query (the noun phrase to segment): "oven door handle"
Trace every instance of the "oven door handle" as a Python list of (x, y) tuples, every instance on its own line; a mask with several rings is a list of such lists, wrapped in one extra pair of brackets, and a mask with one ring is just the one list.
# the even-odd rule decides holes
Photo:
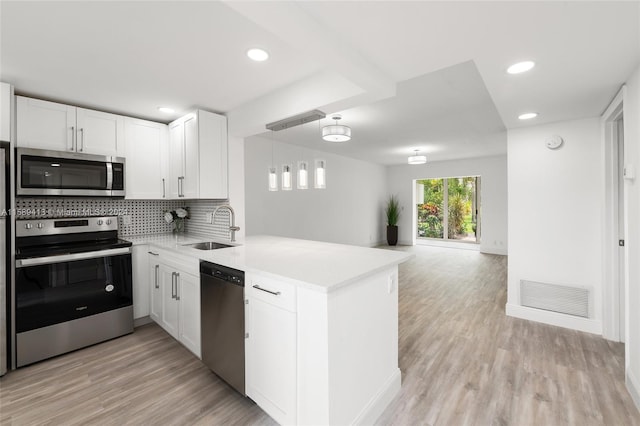
[(22, 259), (16, 260), (16, 268), (59, 263), (70, 261), (82, 260), (112, 256), (131, 253), (131, 247), (123, 247), (125, 248), (120, 248), (78, 253), (34, 258)]

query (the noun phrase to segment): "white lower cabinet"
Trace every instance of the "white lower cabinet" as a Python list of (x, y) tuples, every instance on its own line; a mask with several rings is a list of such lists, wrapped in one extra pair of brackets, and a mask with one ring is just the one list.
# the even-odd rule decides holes
[(245, 349), (246, 381), (246, 394), (253, 400), (278, 423), (286, 425), (296, 423), (296, 385), (297, 353), (296, 346), (297, 318), (295, 308), (295, 287), (280, 283), (257, 275), (247, 274), (245, 293), (248, 301), (246, 313), (246, 320), (248, 336)]
[(169, 255), (161, 250), (156, 250), (152, 248), (149, 252), (149, 274), (152, 283), (151, 290), (150, 317), (168, 333), (199, 357), (201, 359), (200, 316), (200, 284), (197, 259), (186, 259), (181, 263), (175, 254)]
[(132, 247), (132, 273), (133, 311), (134, 319), (142, 318), (150, 315), (150, 278), (153, 275), (149, 275), (149, 264), (148, 245), (137, 245)]
[(198, 276), (183, 272), (177, 272), (176, 282), (177, 294), (179, 301), (179, 316), (178, 321), (179, 327), (178, 336), (178, 340), (199, 357), (201, 357), (201, 336), (200, 329), (201, 325), (200, 310), (200, 278)]

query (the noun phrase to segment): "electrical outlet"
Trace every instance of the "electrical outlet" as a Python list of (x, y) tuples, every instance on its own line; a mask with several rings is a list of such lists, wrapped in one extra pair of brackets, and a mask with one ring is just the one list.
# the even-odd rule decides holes
[(132, 216), (130, 215), (125, 215), (121, 216), (122, 220), (122, 224), (123, 226), (127, 226), (131, 225), (132, 221)]
[(207, 213), (206, 214), (206, 221), (211, 224), (213, 223), (213, 213), (209, 212)]

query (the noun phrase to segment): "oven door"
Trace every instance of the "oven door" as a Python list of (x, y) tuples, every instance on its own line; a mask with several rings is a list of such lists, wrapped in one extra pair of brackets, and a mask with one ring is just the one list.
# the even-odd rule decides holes
[(132, 305), (132, 269), (130, 248), (117, 248), (108, 250), (17, 260), (16, 265), (15, 295), (16, 301), (16, 332), (19, 333), (69, 321)]
[(113, 172), (111, 157), (32, 149), (18, 148), (17, 153), (17, 195), (34, 196), (112, 196)]

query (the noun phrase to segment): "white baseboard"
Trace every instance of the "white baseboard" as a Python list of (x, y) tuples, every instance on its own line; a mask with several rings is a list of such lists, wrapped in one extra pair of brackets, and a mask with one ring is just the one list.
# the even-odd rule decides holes
[(507, 303), (506, 306), (506, 315), (519, 318), (542, 323), (594, 334), (602, 335), (602, 322), (598, 320), (578, 317), (555, 312), (548, 311)]
[(630, 369), (627, 369), (625, 383), (628, 390), (634, 402), (637, 409), (640, 410), (640, 382), (634, 375)]
[(481, 244), (480, 248), (480, 252), (483, 253), (487, 254), (504, 255), (508, 255), (508, 250), (504, 248), (490, 247), (483, 247)]
[(401, 387), (401, 370), (398, 368), (385, 384), (361, 411), (351, 424), (356, 425), (372, 425), (376, 421), (389, 405), (400, 391)]

